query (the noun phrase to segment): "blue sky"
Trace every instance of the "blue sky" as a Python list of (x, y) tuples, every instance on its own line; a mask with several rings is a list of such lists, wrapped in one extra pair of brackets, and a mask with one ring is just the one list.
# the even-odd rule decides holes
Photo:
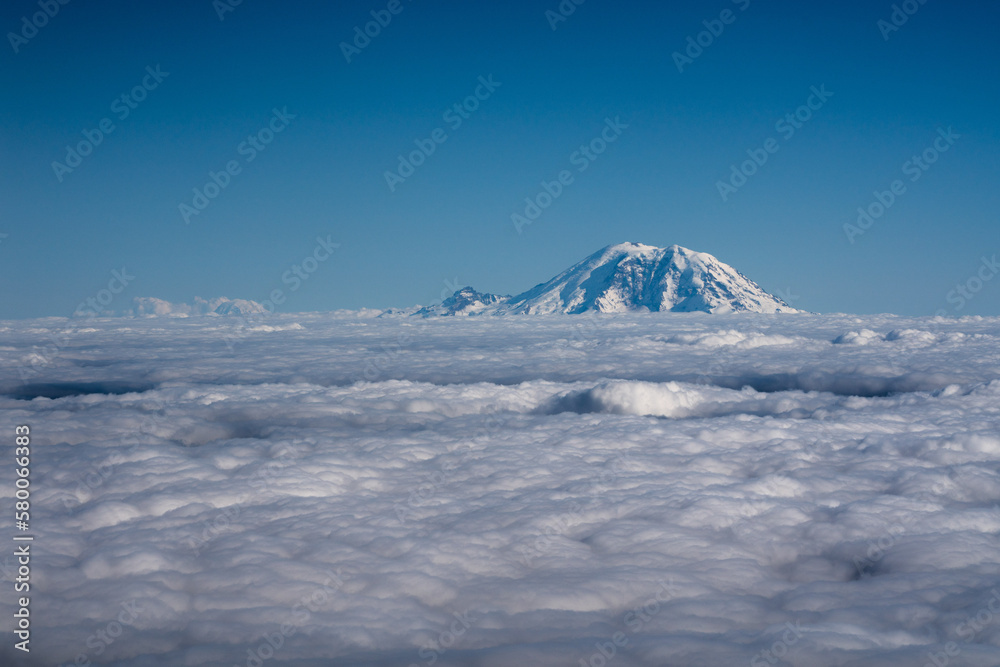
[[(990, 3), (911, 2), (898, 30), (884, 29), (894, 12), (892, 2), (809, 3), (756, 0), (672, 3), (586, 1), (552, 27), (559, 1), (484, 3), (412, 0), (332, 3), (243, 1), (221, 16), (213, 0), (150, 3), (69, 1), (31, 30), (39, 2), (10, 0), (0, 12), (3, 101), (0, 137), (0, 318), (66, 315), (106, 287), (123, 267), (131, 278), (109, 307), (126, 308), (134, 295), (190, 302), (195, 296), (264, 299), (276, 288), (284, 291), (283, 311), (397, 307), (432, 302), (455, 282), (498, 293), (519, 293), (611, 242), (678, 244), (714, 254), (774, 292), (792, 296), (796, 307), (823, 312), (1000, 315), (1000, 284), (987, 260), (1000, 253), (998, 129), (1000, 41), (995, 38), (1000, 9)], [(511, 220), (565, 170), (573, 178), (536, 220), (518, 230)], [(318, 237), (341, 245), (295, 288), (281, 278), (316, 250)], [(401, 182), (385, 178), (418, 143), (435, 149)], [(69, 172), (67, 149), (96, 136), (103, 120), (114, 128)], [(346, 58), (343, 47), (374, 17), (392, 20)], [(891, 197), (895, 200), (859, 234), (843, 227)], [(581, 158), (580, 148), (597, 142), (610, 121), (619, 128), (601, 154)], [(732, 168), (764, 152), (768, 161), (743, 167), (753, 175), (731, 182)], [(204, 202), (195, 195), (213, 180), (226, 184)], [(799, 110), (793, 133), (777, 122)], [(925, 153), (935, 162), (915, 169), (911, 159)], [(180, 208), (208, 203), (194, 216)], [(741, 186), (719, 193), (725, 180)]]

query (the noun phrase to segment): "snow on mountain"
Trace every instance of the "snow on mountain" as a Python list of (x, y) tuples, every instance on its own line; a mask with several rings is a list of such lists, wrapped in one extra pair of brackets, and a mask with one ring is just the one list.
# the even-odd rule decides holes
[(226, 297), (218, 297), (210, 299), (195, 297), (193, 304), (181, 303), (173, 303), (153, 297), (135, 297), (133, 301), (133, 307), (121, 313), (123, 315), (148, 316), (164, 316), (183, 317), (209, 315), (232, 316), (243, 316), (268, 313), (263, 305), (255, 301), (243, 299), (230, 299)]
[(413, 313), (420, 316), (471, 315), (478, 314), (508, 301), (512, 297), (478, 292), (470, 287), (463, 287), (439, 304), (425, 307)]
[(798, 312), (735, 269), (707, 253), (698, 252), (676, 245), (664, 248), (634, 243), (621, 243), (604, 248), (551, 279), (521, 294), (507, 298), (481, 294), (470, 288), (463, 288), (439, 307), (418, 311), (423, 315), (516, 314), (583, 313), (593, 311), (607, 313), (651, 311), (727, 313), (731, 312), (790, 313)]
[(195, 302), (197, 307), (200, 302), (205, 304), (205, 312), (200, 314), (230, 315), (235, 316), (260, 315), (268, 314), (269, 311), (261, 304), (255, 301), (246, 299), (230, 299), (222, 297), (208, 301), (196, 297)]

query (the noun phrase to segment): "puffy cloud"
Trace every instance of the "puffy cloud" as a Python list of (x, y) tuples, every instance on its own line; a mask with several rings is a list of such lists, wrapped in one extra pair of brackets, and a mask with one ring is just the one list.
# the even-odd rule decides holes
[[(342, 314), (269, 316), (224, 345), (237, 323), (224, 318), (3, 322), (1, 428), (30, 423), (35, 437), (32, 484), (36, 542), (32, 604), (34, 657), (56, 665), (84, 656), (95, 664), (140, 665), (469, 665), (566, 665), (601, 656), (611, 665), (721, 664), (922, 665), (948, 647), (969, 664), (991, 664), (1000, 648), (1000, 617), (989, 609), (1000, 580), (995, 568), (1000, 496), (1000, 321), (831, 316), (662, 316), (383, 319)], [(833, 344), (841, 335), (866, 330), (867, 344)], [(127, 620), (111, 643), (98, 638), (120, 617)], [(6, 472), (0, 494), (12, 501), (12, 476)]]

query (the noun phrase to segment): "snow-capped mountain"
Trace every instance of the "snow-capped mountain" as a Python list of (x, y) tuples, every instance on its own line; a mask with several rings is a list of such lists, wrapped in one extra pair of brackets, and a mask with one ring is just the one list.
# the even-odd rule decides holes
[(694, 251), (675, 245), (663, 248), (634, 243), (624, 243), (609, 246), (595, 253), (548, 281), (514, 297), (499, 297), (464, 288), (436, 308), (419, 311), (421, 315), (582, 313), (592, 311), (611, 313), (635, 311), (653, 311), (725, 313), (732, 312), (789, 313), (799, 312), (780, 299), (768, 293), (740, 272), (709, 254)]
[(502, 296), (478, 292), (470, 287), (463, 287), (446, 299), (440, 304), (424, 307), (414, 313), (425, 317), (439, 315), (473, 315), (478, 314), (509, 300), (511, 296)]
[(225, 297), (219, 297), (208, 299), (195, 296), (193, 304), (183, 303), (174, 303), (153, 297), (134, 297), (132, 303), (132, 307), (119, 312), (100, 313), (106, 315), (133, 316), (157, 316), (180, 317), (215, 315), (224, 316), (238, 316), (261, 315), (269, 313), (263, 305), (255, 301), (244, 299), (232, 299)]

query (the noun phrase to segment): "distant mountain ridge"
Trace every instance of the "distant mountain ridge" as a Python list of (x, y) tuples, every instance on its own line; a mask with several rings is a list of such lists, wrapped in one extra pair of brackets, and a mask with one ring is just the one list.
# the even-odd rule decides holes
[(708, 253), (698, 252), (676, 245), (663, 248), (635, 243), (622, 243), (603, 248), (548, 281), (512, 297), (479, 292), (469, 287), (464, 287), (439, 305), (422, 308), (413, 315), (434, 316), (577, 313), (593, 312), (610, 313), (643, 311), (728, 313), (734, 312), (781, 313), (801, 312), (764, 290), (752, 280)]
[(473, 315), (481, 313), (508, 301), (511, 297), (477, 292), (470, 287), (463, 287), (438, 305), (425, 307), (412, 314), (426, 316), (443, 315)]
[(91, 311), (73, 313), (77, 316), (152, 316), (175, 317), (210, 316), (238, 316), (263, 315), (268, 313), (267, 309), (261, 304), (255, 301), (244, 299), (233, 299), (222, 297), (207, 299), (195, 297), (193, 303), (175, 303), (153, 297), (133, 297), (131, 307), (116, 311), (110, 309), (99, 312)]
[[(800, 312), (766, 291), (740, 272), (709, 254), (674, 245), (664, 248), (635, 243), (622, 243), (605, 247), (545, 282), (514, 296), (480, 292), (469, 286), (460, 288), (439, 304), (372, 312), (371, 316), (468, 316), (522, 314), (656, 312), (690, 312), (729, 313), (733, 312), (788, 313)], [(135, 297), (131, 307), (121, 311), (81, 312), (77, 316), (154, 316), (177, 317), (208, 316), (248, 317), (268, 314), (266, 306), (254, 301), (221, 297), (206, 299), (195, 297), (193, 304), (173, 303), (153, 297)]]

